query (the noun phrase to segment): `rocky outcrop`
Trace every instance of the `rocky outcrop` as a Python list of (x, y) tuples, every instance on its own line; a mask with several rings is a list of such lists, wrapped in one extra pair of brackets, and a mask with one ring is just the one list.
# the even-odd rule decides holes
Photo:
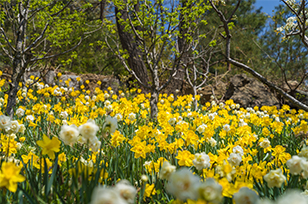
[(224, 97), (225, 100), (232, 99), (235, 103), (239, 103), (242, 107), (267, 106), (277, 106), (279, 109), (280, 105), (279, 102), (273, 93), (271, 93), (269, 89), (264, 85), (256, 79), (248, 77), (247, 76), (246, 74), (239, 74), (234, 76), (230, 79), (230, 83), (228, 88)]
[[(29, 72), (25, 73), (25, 78), (26, 80), (30, 78), (31, 76), (38, 77), (40, 78), (42, 82), (51, 86), (53, 86), (57, 84), (60, 86), (67, 87), (66, 83), (65, 83), (68, 79), (69, 81), (69, 88), (73, 86), (75, 90), (79, 90), (81, 85), (85, 85), (85, 89), (89, 90), (94, 91), (96, 87), (98, 87), (102, 90), (107, 90), (110, 86), (114, 92), (118, 92), (120, 84), (120, 82), (117, 78), (113, 76), (109, 76), (93, 74), (86, 74), (76, 75), (75, 73), (69, 72), (65, 72), (59, 77), (57, 77), (56, 71), (50, 70), (46, 73), (42, 73), (38, 71), (34, 72)], [(102, 83), (98, 83), (99, 80)], [(80, 79), (77, 78), (79, 77)]]
[[(99, 87), (102, 90), (107, 90), (110, 86), (114, 92), (118, 92), (120, 86), (120, 82), (117, 78), (113, 76), (109, 76), (93, 74), (82, 74), (84, 75), (80, 75), (84, 83), (86, 89), (93, 91), (95, 90), (95, 87)], [(98, 81), (102, 82), (101, 83), (99, 86)]]
[[(78, 76), (74, 75), (62, 75), (59, 79), (60, 83), (58, 84), (63, 87), (67, 87), (66, 83), (65, 83), (68, 79), (69, 81), (68, 86), (69, 88), (73, 87), (75, 91), (76, 90), (79, 90), (80, 87), (83, 83), (82, 79)], [(80, 78), (79, 80), (77, 79)]]
[(48, 70), (42, 73), (38, 71), (31, 72), (27, 72), (25, 73), (25, 77), (26, 81), (28, 79), (32, 76), (34, 76), (34, 78), (39, 77), (43, 83), (44, 82), (46, 84), (51, 85), (49, 86), (53, 86), (55, 85), (55, 81), (56, 73), (52, 70)]

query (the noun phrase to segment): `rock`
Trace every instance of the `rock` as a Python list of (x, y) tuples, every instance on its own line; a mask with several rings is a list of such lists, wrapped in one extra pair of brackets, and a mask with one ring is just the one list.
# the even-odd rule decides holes
[[(201, 104), (205, 104), (206, 102), (210, 102), (211, 95), (215, 95), (215, 96), (219, 101), (223, 97), (227, 89), (226, 90), (227, 86), (226, 83), (225, 83), (221, 81), (216, 82), (218, 83), (213, 84), (209, 84), (197, 90), (197, 94), (201, 95), (200, 102)], [(189, 94), (193, 95), (193, 90), (191, 86), (187, 83), (184, 84), (183, 93), (185, 95), (189, 95)], [(214, 94), (213, 92), (214, 90)]]
[(268, 88), (256, 79), (247, 77), (247, 75), (245, 74), (240, 74), (233, 76), (230, 80), (230, 84), (227, 90), (224, 98), (225, 100), (232, 99), (235, 103), (239, 103), (244, 108), (257, 106), (261, 107), (262, 106), (276, 106), (278, 109), (280, 106), (279, 102), (277, 99), (274, 94), (270, 92)]
[(54, 86), (55, 84), (55, 80), (56, 74), (53, 70), (49, 70), (43, 78), (44, 83), (50, 85), (50, 86)]
[(120, 84), (119, 80), (111, 76), (106, 76), (106, 77), (102, 79), (102, 84), (101, 88), (102, 90), (106, 90), (109, 87), (111, 87), (114, 92), (118, 92), (119, 86)]
[(287, 81), (289, 85), (289, 86), (285, 83), (282, 88), (283, 88), (284, 91), (289, 92), (291, 91), (289, 87), (290, 85), (291, 89), (295, 89), (298, 85), (299, 83), (296, 81)]
[(24, 77), (25, 75), (25, 80), (30, 79), (31, 75), (32, 77), (33, 75), (35, 80), (38, 76), (39, 79), (41, 76), (40, 72), (38, 71), (34, 71), (36, 72), (25, 72)]
[[(62, 75), (59, 79), (59, 80), (63, 80), (58, 84), (61, 86), (66, 87), (67, 85), (66, 86), (65, 81), (68, 81), (66, 80), (70, 79), (69, 86), (68, 88), (74, 87), (74, 90), (79, 90), (79, 88), (83, 83), (82, 79), (79, 76), (71, 75)], [(77, 81), (78, 76), (81, 79), (79, 80), (81, 81)]]
[[(82, 80), (84, 81), (85, 89), (90, 90), (92, 91), (90, 92), (94, 92), (96, 87), (100, 88), (102, 90), (107, 90), (109, 86), (110, 87), (111, 87), (115, 94), (116, 93), (117, 93), (119, 89), (120, 85), (120, 81), (116, 78), (113, 76), (108, 76), (93, 74), (85, 74), (81, 75)], [(97, 83), (99, 80), (101, 83), (99, 86)]]
[[(34, 80), (37, 77), (41, 78), (41, 81), (48, 85), (53, 86), (55, 85), (55, 81), (54, 79), (56, 76), (55, 72), (52, 70), (48, 70), (47, 73), (42, 73), (38, 71), (30, 72), (25, 72), (25, 80), (30, 79), (31, 76), (34, 76)], [(42, 76), (40, 75), (43, 74)]]
[(210, 102), (211, 100), (211, 96), (214, 95), (215, 95), (216, 99), (221, 100), (226, 92), (227, 88), (227, 87), (226, 83), (220, 81), (220, 82), (216, 83), (218, 84), (213, 84), (207, 85), (200, 90), (199, 89), (198, 94), (202, 95), (200, 99), (201, 104), (205, 104), (206, 102)]

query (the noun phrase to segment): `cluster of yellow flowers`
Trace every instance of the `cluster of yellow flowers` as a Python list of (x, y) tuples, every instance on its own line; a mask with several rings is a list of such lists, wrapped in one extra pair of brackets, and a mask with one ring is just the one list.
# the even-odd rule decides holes
[[(140, 202), (153, 202), (153, 199), (170, 199), (170, 195), (174, 196), (175, 202), (203, 202), (219, 203), (224, 198), (232, 198), (239, 204), (244, 195), (252, 195), (247, 197), (253, 203), (260, 198), (274, 196), (260, 193), (263, 189), (279, 188), (288, 189), (290, 179), (296, 176), (300, 181), (297, 187), (302, 189), (308, 177), (308, 147), (306, 147), (306, 135), (308, 131), (308, 112), (292, 110), (286, 104), (279, 110), (275, 107), (256, 107), (244, 109), (231, 100), (218, 104), (214, 101), (208, 102), (194, 110), (192, 95), (178, 96), (161, 94), (158, 105), (159, 113), (156, 121), (150, 120), (150, 94), (142, 94), (140, 90), (133, 89), (129, 91), (116, 93), (110, 88), (104, 91), (98, 88), (92, 93), (80, 86), (79, 90), (69, 87), (50, 86), (37, 81), (32, 87), (30, 82), (18, 91), (17, 105), (13, 119), (3, 115), (6, 105), (7, 95), (0, 95), (0, 127), (2, 131), (0, 139), (0, 186), (16, 193), (18, 182), (28, 182), (23, 169), (29, 165), (43, 172), (47, 165), (48, 173), (52, 174), (56, 159), (61, 171), (68, 172), (67, 176), (80, 174), (84, 170), (93, 178), (99, 173), (98, 183), (115, 187), (102, 189), (98, 186), (93, 195), (93, 200), (111, 199), (110, 203), (115, 203), (108, 194), (121, 195), (119, 203), (134, 203), (134, 197), (141, 197)], [(95, 171), (96, 165), (104, 165), (99, 171)], [(126, 181), (116, 184), (118, 180), (128, 179), (131, 184)], [(122, 196), (129, 189), (129, 197)], [(132, 188), (131, 183), (137, 188), (138, 192)], [(79, 170), (73, 169), (74, 164)], [(98, 155), (102, 159), (98, 162)]]

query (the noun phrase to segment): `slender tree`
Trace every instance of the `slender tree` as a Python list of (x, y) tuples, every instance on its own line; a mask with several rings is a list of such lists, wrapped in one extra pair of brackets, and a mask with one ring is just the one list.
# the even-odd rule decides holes
[[(6, 110), (7, 115), (13, 116), (19, 84), (23, 80), (23, 76), (26, 70), (31, 70), (43, 60), (51, 59), (67, 53), (71, 51), (81, 44), (82, 40), (86, 38), (90, 33), (85, 25), (83, 9), (93, 5), (86, 3), (78, 2), (78, 4), (73, 0), (67, 1), (45, 0), (47, 1), (33, 0), (16, 0), (12, 1), (6, 0), (1, 0), (0, 3), (0, 45), (2, 53), (9, 58), (12, 66), (12, 74)], [(79, 37), (76, 39), (70, 39), (69, 36), (75, 32), (74, 27), (83, 27), (83, 29), (79, 29)], [(78, 9), (73, 7), (77, 5), (81, 5)]]
[[(150, 105), (151, 103), (151, 117), (156, 120), (158, 111), (157, 105), (159, 94), (172, 80), (180, 71), (186, 55), (193, 44), (193, 35), (198, 23), (205, 23), (202, 21), (195, 20), (210, 7), (202, 1), (187, 1), (183, 2), (173, 1), (133, 1), (119, 0), (114, 2), (116, 7), (117, 23), (117, 29), (121, 44), (117, 43), (117, 39), (112, 39), (107, 33), (106, 42), (107, 46), (115, 53), (125, 67), (138, 81), (144, 88), (151, 92)], [(109, 43), (113, 43), (117, 45), (117, 49), (112, 49)], [(113, 33), (115, 28), (110, 27)]]

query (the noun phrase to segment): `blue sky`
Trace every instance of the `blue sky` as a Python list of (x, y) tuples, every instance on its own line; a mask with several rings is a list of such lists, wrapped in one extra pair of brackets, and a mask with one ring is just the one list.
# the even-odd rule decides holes
[(279, 6), (277, 5), (282, 4), (284, 3), (279, 0), (256, 0), (256, 2), (255, 7), (258, 8), (262, 6), (262, 11), (270, 15), (272, 15), (272, 10), (274, 10), (275, 6)]

